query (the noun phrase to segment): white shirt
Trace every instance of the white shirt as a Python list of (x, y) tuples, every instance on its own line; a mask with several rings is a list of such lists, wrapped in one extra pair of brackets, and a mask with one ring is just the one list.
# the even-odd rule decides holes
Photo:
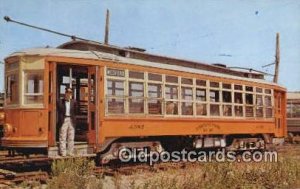
[(65, 116), (70, 116), (70, 101), (65, 101), (65, 105), (66, 109)]

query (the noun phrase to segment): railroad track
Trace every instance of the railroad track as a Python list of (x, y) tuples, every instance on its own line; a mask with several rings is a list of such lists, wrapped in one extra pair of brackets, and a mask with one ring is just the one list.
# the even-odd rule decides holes
[[(51, 164), (54, 159), (43, 156), (35, 156), (28, 158), (24, 156), (20, 157), (13, 157), (15, 158), (5, 156), (1, 157), (0, 155), (0, 184), (4, 184), (8, 185), (12, 183), (19, 183), (25, 180), (32, 180), (45, 181), (51, 177)], [(99, 175), (114, 176), (118, 174), (123, 175), (131, 175), (139, 171), (156, 172), (161, 171), (165, 171), (171, 169), (182, 169), (193, 166), (194, 164), (190, 162), (176, 162), (178, 163), (170, 162), (164, 163), (157, 163), (151, 166), (145, 163), (129, 163), (123, 164), (119, 163), (110, 165), (96, 167), (94, 170), (94, 175)], [(300, 145), (287, 143), (282, 146), (275, 147), (279, 153), (284, 153), (288, 152), (292, 150), (300, 154)], [(12, 165), (16, 165), (18, 171), (11, 170), (8, 168)], [(41, 171), (38, 170), (40, 165), (49, 165)], [(23, 170), (22, 167), (27, 164), (32, 166), (28, 170), (28, 166)]]

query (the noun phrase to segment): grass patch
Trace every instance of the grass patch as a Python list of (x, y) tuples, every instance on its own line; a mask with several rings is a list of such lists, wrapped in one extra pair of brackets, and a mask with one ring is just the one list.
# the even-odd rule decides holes
[(276, 163), (199, 163), (195, 163), (194, 165), (183, 170), (170, 170), (166, 172), (161, 172), (148, 179), (143, 183), (138, 185), (134, 184), (133, 188), (149, 189), (164, 188), (168, 189), (185, 188), (189, 189), (204, 188), (300, 188), (300, 164), (299, 160), (287, 158), (285, 158)]
[(95, 168), (95, 165), (93, 161), (88, 160), (84, 158), (76, 158), (74, 159), (57, 160), (52, 163), (52, 178), (50, 179), (49, 180), (47, 184), (49, 189), (66, 189), (64, 188), (73, 189), (77, 189), (86, 188), (91, 189), (95, 188), (99, 189), (103, 188), (103, 183), (101, 178), (100, 177), (96, 177), (93, 173), (93, 169)]

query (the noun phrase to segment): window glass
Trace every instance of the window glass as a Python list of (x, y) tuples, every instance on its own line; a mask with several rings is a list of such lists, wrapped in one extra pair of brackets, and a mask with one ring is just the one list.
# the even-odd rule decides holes
[(234, 95), (234, 102), (238, 104), (243, 104), (243, 102), (242, 93), (235, 92)]
[(19, 80), (18, 75), (18, 73), (13, 73), (15, 74), (11, 74), (6, 77), (6, 103), (7, 105), (12, 104), (18, 104), (19, 102), (19, 93), (18, 88), (19, 90), (18, 84)]
[(168, 99), (178, 99), (178, 87), (176, 86), (170, 85), (166, 85), (165, 88), (165, 98)]
[(178, 115), (178, 103), (176, 102), (169, 101), (167, 102), (166, 103), (166, 114), (171, 115)]
[(210, 101), (213, 102), (219, 102), (219, 91), (215, 90), (210, 90)]
[(235, 106), (234, 112), (235, 110), (235, 116), (238, 117), (243, 117), (243, 106)]
[(246, 104), (249, 105), (253, 105), (253, 94), (246, 94)]
[(148, 76), (148, 80), (157, 81), (162, 81), (162, 75), (149, 73)]
[(263, 107), (257, 107), (256, 110), (256, 117), (263, 117)]
[(196, 115), (200, 115), (204, 116), (207, 115), (207, 106), (208, 105), (204, 104), (197, 103), (196, 106)]
[(271, 94), (271, 89), (265, 89), (265, 93), (267, 94)]
[(220, 112), (219, 105), (211, 104), (210, 107), (210, 115), (213, 116), (220, 116)]
[(268, 106), (272, 106), (271, 96), (265, 96), (265, 105)]
[(140, 79), (144, 79), (144, 73), (143, 72), (129, 71), (129, 78)]
[(183, 87), (181, 88), (182, 98), (184, 100), (193, 100), (193, 92), (192, 88), (188, 87)]
[(193, 103), (191, 102), (182, 102), (181, 108), (182, 110), (182, 115), (193, 115)]
[(243, 89), (242, 85), (234, 85), (234, 89), (237, 90), (243, 90)]
[(206, 89), (198, 89), (197, 87), (196, 92), (196, 100), (199, 101), (206, 101)]
[(148, 101), (148, 113), (151, 114), (161, 114), (162, 112), (162, 105), (161, 100), (155, 99), (151, 99), (149, 100)]
[(254, 117), (254, 108), (250, 106), (246, 106), (246, 117)]
[(19, 69), (19, 62), (12, 62), (10, 63), (6, 63), (5, 66), (5, 71), (10, 71)]
[(193, 79), (183, 78), (182, 77), (181, 82), (182, 84), (191, 85), (193, 85)]
[(30, 72), (25, 72), (24, 75), (24, 96), (25, 94), (24, 103), (27, 104), (42, 104), (43, 102), (43, 89), (44, 85), (43, 74), (42, 72), (34, 72), (36, 73)]
[(292, 110), (292, 106), (293, 107), (291, 103), (288, 103), (287, 106), (287, 117), (290, 118), (291, 118), (293, 114)]
[(206, 81), (204, 80), (196, 80), (196, 85), (199, 86), (206, 86)]
[(120, 99), (116, 98), (109, 98), (107, 99), (107, 103), (108, 113), (111, 114), (123, 114), (124, 112), (124, 107), (125, 109), (124, 102), (125, 102), (123, 98)]
[(256, 98), (256, 105), (261, 106), (263, 106), (263, 99), (262, 95), (257, 95)]
[(256, 92), (258, 93), (262, 93), (262, 88), (256, 88)]
[(219, 88), (219, 83), (217, 82), (210, 82), (210, 87), (217, 88)]
[(296, 118), (300, 118), (300, 104), (296, 103), (298, 104), (293, 104), (293, 117)]
[(120, 96), (124, 96), (124, 81), (112, 80), (107, 80), (107, 95)]
[(222, 91), (223, 102), (227, 103), (231, 103), (232, 101), (231, 92), (229, 91)]
[(166, 76), (166, 82), (171, 83), (178, 83), (178, 77), (174, 76)]
[(246, 86), (246, 91), (253, 92), (253, 87), (249, 86)]
[(129, 84), (129, 96), (132, 97), (143, 97), (144, 95), (144, 84), (141, 82), (134, 82), (130, 81)]
[(232, 116), (232, 106), (230, 105), (223, 105), (223, 116)]
[(273, 116), (273, 109), (271, 108), (266, 108), (266, 118), (272, 118)]
[(231, 89), (231, 84), (229, 84), (223, 83), (222, 87), (223, 85), (223, 89)]
[(151, 98), (161, 98), (162, 96), (162, 88), (161, 84), (150, 84), (149, 82), (148, 87), (148, 97)]
[(129, 101), (129, 113), (144, 113), (144, 99), (141, 99), (137, 98), (139, 99), (134, 98), (130, 98)]

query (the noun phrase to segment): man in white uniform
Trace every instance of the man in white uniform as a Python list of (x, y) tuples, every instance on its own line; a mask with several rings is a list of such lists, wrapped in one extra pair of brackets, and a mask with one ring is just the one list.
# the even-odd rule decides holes
[[(75, 118), (76, 112), (75, 114), (76, 108), (76, 104), (75, 100), (72, 99), (72, 89), (70, 88), (66, 88), (65, 94), (65, 98), (61, 100), (58, 104), (58, 111), (59, 123), (61, 126), (59, 134), (59, 151), (61, 156), (67, 156), (65, 155), (73, 156), (74, 154), (74, 148), (75, 128), (74, 129), (75, 122)], [(67, 150), (66, 146), (68, 146)]]

